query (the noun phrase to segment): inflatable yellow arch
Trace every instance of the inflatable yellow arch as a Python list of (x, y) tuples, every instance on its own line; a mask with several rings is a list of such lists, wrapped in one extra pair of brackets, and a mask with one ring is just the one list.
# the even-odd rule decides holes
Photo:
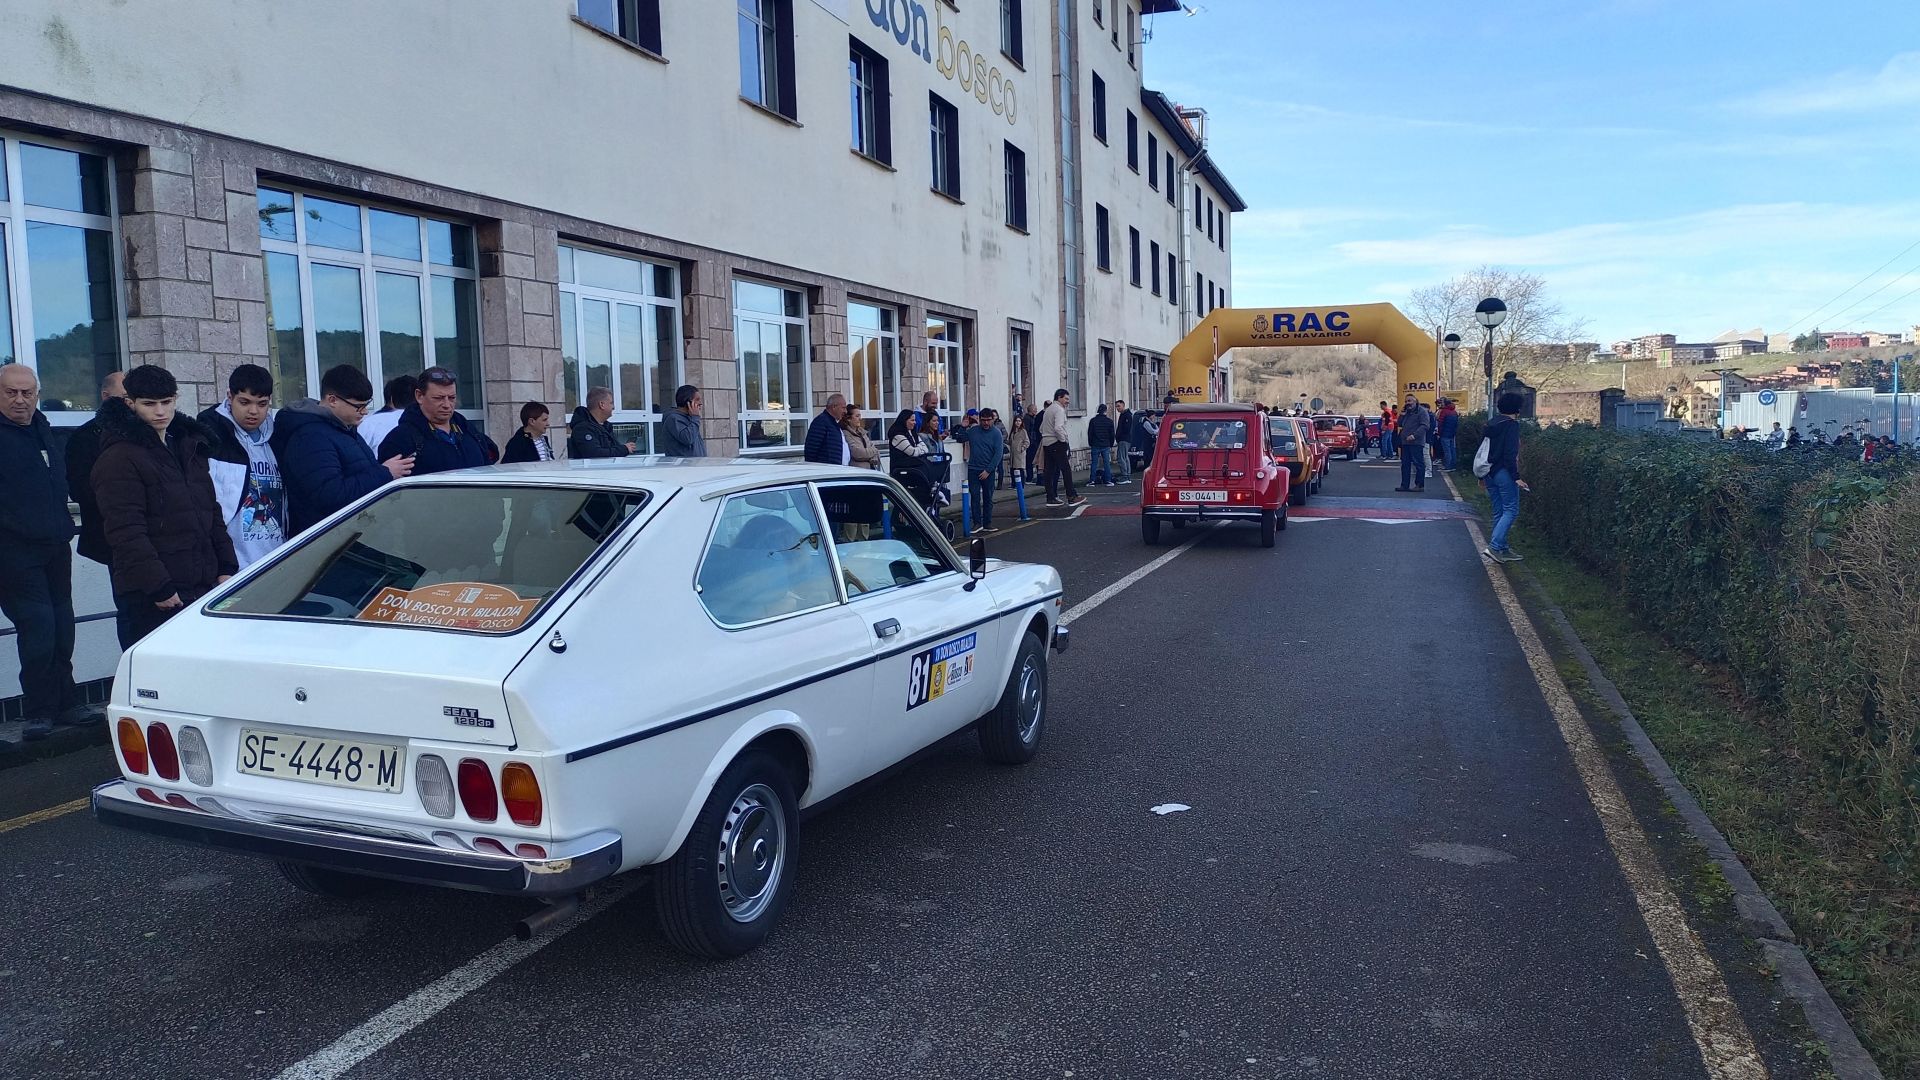
[(1283, 308), (1220, 308), (1211, 313), (1171, 351), (1172, 392), (1184, 402), (1208, 401), (1212, 371), (1220, 354), (1237, 347), (1371, 344), (1383, 352), (1396, 364), (1400, 398), (1410, 391), (1431, 406), (1438, 390), (1438, 347), (1434, 339), (1389, 303)]

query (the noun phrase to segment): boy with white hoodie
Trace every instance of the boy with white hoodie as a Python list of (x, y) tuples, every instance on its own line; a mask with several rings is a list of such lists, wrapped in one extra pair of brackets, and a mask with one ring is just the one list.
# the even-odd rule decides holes
[(286, 494), (277, 459), (269, 444), (274, 428), (272, 375), (264, 367), (244, 363), (229, 376), (227, 399), (198, 415), (198, 419), (216, 439), (208, 449), (208, 466), (239, 564), (243, 568), (281, 546), (287, 538)]

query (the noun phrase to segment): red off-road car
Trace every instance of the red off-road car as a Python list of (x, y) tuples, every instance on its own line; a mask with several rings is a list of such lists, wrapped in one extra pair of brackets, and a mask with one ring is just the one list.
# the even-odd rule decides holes
[(1312, 417), (1316, 435), (1327, 447), (1330, 453), (1343, 455), (1348, 460), (1353, 460), (1358, 454), (1358, 436), (1349, 417), (1328, 415)]
[(1146, 544), (1158, 544), (1162, 523), (1171, 522), (1177, 529), (1189, 522), (1228, 520), (1260, 525), (1262, 547), (1274, 547), (1276, 531), (1286, 528), (1289, 485), (1288, 469), (1272, 457), (1262, 431), (1263, 415), (1251, 404), (1170, 404), (1163, 417), (1153, 460), (1142, 481), (1142, 535)]

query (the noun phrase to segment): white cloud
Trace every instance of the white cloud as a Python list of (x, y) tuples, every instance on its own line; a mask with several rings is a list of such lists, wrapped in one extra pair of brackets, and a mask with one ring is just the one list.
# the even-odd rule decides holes
[(1736, 108), (1772, 116), (1792, 116), (1847, 111), (1866, 111), (1920, 105), (1920, 50), (1895, 55), (1876, 72), (1853, 70), (1834, 73), (1820, 78), (1787, 84), (1734, 102)]

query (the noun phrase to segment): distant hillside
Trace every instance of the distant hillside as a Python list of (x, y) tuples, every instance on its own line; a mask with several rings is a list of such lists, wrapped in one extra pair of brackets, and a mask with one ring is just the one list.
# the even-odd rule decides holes
[(1335, 412), (1364, 414), (1374, 411), (1380, 401), (1393, 399), (1397, 380), (1392, 362), (1372, 347), (1363, 344), (1302, 347), (1242, 348), (1233, 351), (1234, 395), (1238, 400), (1288, 406), (1304, 395), (1307, 399), (1322, 398), (1327, 408)]

